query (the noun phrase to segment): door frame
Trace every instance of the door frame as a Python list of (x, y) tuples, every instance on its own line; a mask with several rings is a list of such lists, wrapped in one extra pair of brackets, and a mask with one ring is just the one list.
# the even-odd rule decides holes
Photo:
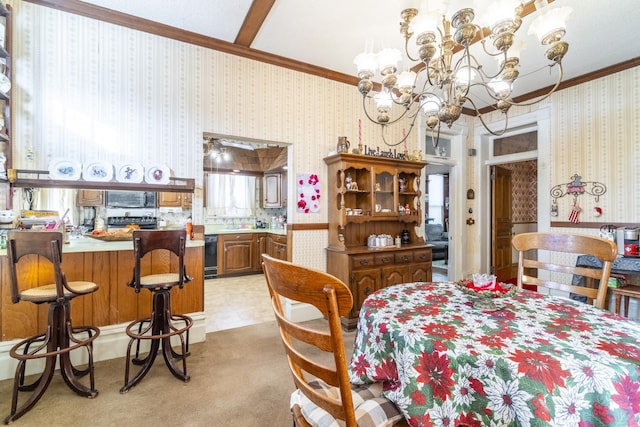
[[(551, 106), (543, 105), (538, 109), (529, 113), (513, 117), (509, 121), (509, 130), (499, 137), (492, 135), (481, 125), (474, 127), (474, 143), (478, 148), (479, 174), (478, 178), (480, 193), (478, 198), (479, 208), (477, 237), (480, 243), (480, 255), (478, 261), (478, 271), (487, 272), (491, 269), (491, 188), (490, 170), (492, 165), (497, 165), (535, 159), (537, 158), (538, 162), (537, 179), (538, 207), (538, 231), (549, 231), (551, 219), (550, 212), (551, 201), (550, 190), (550, 146), (551, 142), (550, 129)], [(538, 138), (538, 149), (535, 156), (532, 152), (521, 154), (495, 157), (491, 156), (490, 149), (494, 139), (528, 132), (536, 130)], [(488, 123), (490, 129), (497, 129), (504, 126), (504, 120)]]
[[(440, 135), (451, 141), (450, 154), (448, 158), (425, 155), (424, 160), (429, 164), (449, 166), (449, 255), (448, 274), (449, 280), (457, 280), (464, 276), (462, 269), (466, 268), (463, 262), (466, 252), (466, 214), (465, 209), (467, 185), (467, 168), (468, 163), (467, 148), (468, 129), (465, 125), (455, 124), (448, 128), (441, 128)], [(425, 129), (425, 124), (421, 123), (419, 130), (419, 146), (426, 153), (426, 143), (431, 144), (430, 131)], [(426, 181), (426, 167), (422, 171), (421, 186), (421, 206), (425, 207)], [(427, 212), (424, 212), (421, 234), (424, 237), (425, 224)]]

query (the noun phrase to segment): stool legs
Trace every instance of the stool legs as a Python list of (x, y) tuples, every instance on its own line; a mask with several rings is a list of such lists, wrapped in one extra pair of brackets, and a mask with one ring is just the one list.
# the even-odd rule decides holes
[[(170, 297), (170, 289), (153, 290), (152, 313), (150, 317), (132, 322), (127, 328), (127, 333), (131, 338), (127, 349), (125, 373), (125, 384), (119, 392), (125, 393), (140, 382), (150, 370), (160, 349), (165, 362), (171, 373), (177, 378), (188, 383), (190, 378), (187, 374), (186, 358), (189, 354), (188, 349), (188, 330), (192, 324), (191, 317), (171, 314)], [(151, 341), (148, 355), (144, 358), (139, 358), (139, 347), (142, 339)], [(181, 344), (181, 353), (175, 352), (171, 345), (171, 338), (174, 334), (178, 336)], [(129, 380), (130, 364), (141, 365), (141, 368), (133, 378)], [(174, 325), (174, 321), (183, 321), (186, 325), (180, 329)], [(131, 349), (134, 342), (136, 342), (135, 358), (131, 359)], [(182, 370), (177, 366), (176, 361), (182, 361)], [(131, 332), (137, 325), (138, 333)], [(142, 327), (146, 322), (149, 326)], [(186, 343), (184, 336), (186, 332)]]
[[(99, 334), (99, 329), (91, 327), (83, 327), (75, 328), (71, 325), (69, 301), (50, 303), (49, 307), (47, 332), (43, 334), (23, 340), (10, 350), (10, 356), (18, 360), (14, 382), (11, 410), (10, 415), (4, 419), (6, 425), (19, 418), (31, 409), (43, 395), (51, 381), (55, 370), (57, 357), (60, 356), (60, 370), (65, 383), (76, 393), (81, 396), (92, 398), (98, 395), (94, 379), (92, 342)], [(25, 384), (25, 377), (27, 360), (46, 358), (44, 371), (35, 381), (29, 384)], [(80, 371), (74, 367), (70, 359), (70, 351), (84, 346), (88, 352), (88, 364), (86, 369)], [(33, 392), (27, 401), (18, 408), (18, 393), (27, 391)], [(78, 377), (90, 374), (90, 387), (85, 386), (79, 382)], [(89, 336), (85, 339), (78, 339), (77, 334), (85, 333)]]

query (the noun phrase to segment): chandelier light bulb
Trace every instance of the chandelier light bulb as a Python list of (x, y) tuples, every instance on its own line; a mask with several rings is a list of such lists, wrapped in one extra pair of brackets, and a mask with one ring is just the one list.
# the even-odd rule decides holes
[(354, 60), (354, 64), (356, 65), (358, 76), (360, 76), (363, 74), (368, 74), (369, 78), (374, 75), (377, 69), (377, 56), (373, 53), (364, 52), (357, 55)]
[(386, 48), (377, 53), (378, 67), (382, 75), (392, 74), (396, 72), (398, 64), (402, 58), (401, 52), (398, 49)]
[(566, 21), (573, 10), (569, 7), (548, 8), (537, 17), (531, 24), (528, 31), (528, 34), (533, 34), (544, 44), (548, 44), (555, 40), (549, 39), (550, 35), (560, 32), (562, 37), (565, 31)]
[(437, 115), (437, 114), (441, 107), (441, 100), (436, 96), (432, 94), (428, 94), (423, 96), (420, 103), (422, 107), (424, 114), (427, 116)]
[(520, 0), (503, 0), (491, 1), (489, 6), (487, 0), (475, 0), (475, 9), (477, 13), (475, 22), (480, 26), (491, 27), (505, 20), (513, 20), (516, 8), (520, 5)]

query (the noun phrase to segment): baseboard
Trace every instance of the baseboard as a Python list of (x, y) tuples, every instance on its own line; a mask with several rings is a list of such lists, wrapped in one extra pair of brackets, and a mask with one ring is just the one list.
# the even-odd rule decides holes
[[(100, 334), (94, 342), (94, 361), (98, 361), (107, 360), (124, 357), (129, 340), (125, 332), (125, 329), (129, 322), (121, 324), (100, 327)], [(9, 356), (9, 352), (11, 348), (21, 340), (17, 340), (0, 342), (0, 380), (14, 378), (17, 361)], [(206, 317), (204, 312), (189, 313), (194, 323), (190, 331), (189, 340), (190, 344), (205, 341), (206, 337)], [(37, 359), (27, 363), (27, 375), (36, 374), (40, 373), (44, 368), (44, 359)], [(87, 353), (82, 348), (71, 352), (71, 358), (74, 364), (81, 365), (86, 364), (87, 360)], [(123, 366), (123, 376), (124, 374), (124, 364)]]

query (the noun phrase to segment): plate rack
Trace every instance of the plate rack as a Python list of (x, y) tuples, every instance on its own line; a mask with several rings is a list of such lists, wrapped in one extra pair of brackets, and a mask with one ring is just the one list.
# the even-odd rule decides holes
[(193, 193), (195, 188), (195, 178), (190, 178), (170, 177), (167, 184), (152, 184), (144, 182), (134, 183), (119, 182), (115, 180), (107, 181), (88, 181), (83, 179), (73, 180), (61, 180), (51, 179), (48, 170), (9, 169), (8, 174), (8, 181), (13, 188), (67, 188), (80, 189), (113, 190), (152, 191), (170, 192)]

